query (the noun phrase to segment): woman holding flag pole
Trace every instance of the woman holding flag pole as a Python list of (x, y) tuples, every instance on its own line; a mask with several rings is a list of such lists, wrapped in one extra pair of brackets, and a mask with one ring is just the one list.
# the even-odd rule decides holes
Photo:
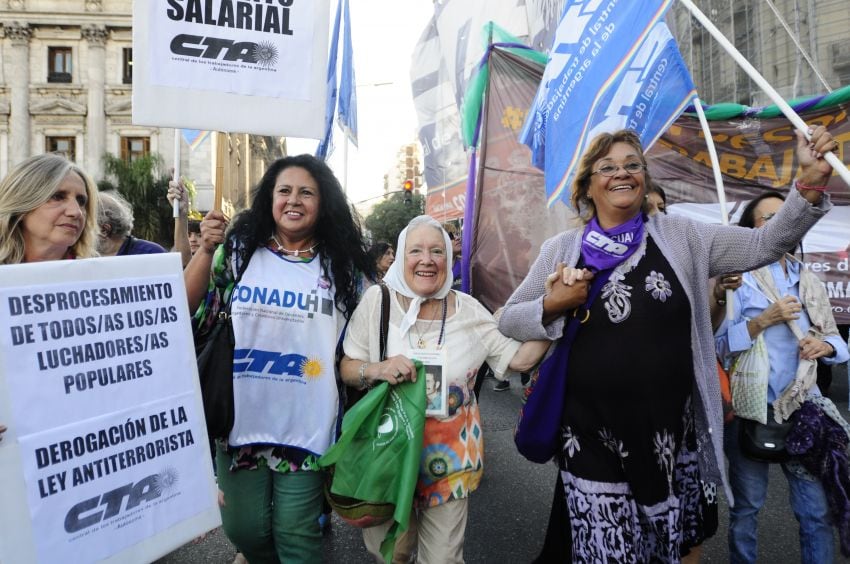
[[(758, 231), (700, 223), (683, 217), (658, 214), (648, 217), (644, 208), (649, 175), (639, 136), (628, 130), (599, 134), (589, 145), (580, 162), (573, 186), (572, 203), (587, 224), (547, 240), (527, 277), (508, 300), (498, 326), (505, 335), (524, 341), (543, 338), (559, 341), (541, 367), (540, 379), (565, 379), (564, 397), (538, 397), (536, 405), (556, 403), (561, 414), (560, 448), (555, 449), (566, 500), (565, 522), (549, 523), (572, 538), (572, 561), (675, 562), (704, 540), (702, 508), (706, 500), (699, 480), (727, 485), (723, 470), (723, 421), (708, 301), (708, 279), (721, 273), (750, 270), (776, 260), (832, 207), (823, 191), (832, 171), (822, 155), (837, 145), (822, 126), (810, 132), (810, 142), (798, 131), (799, 177), (787, 201), (768, 225)], [(526, 409), (535, 407), (533, 392)]]

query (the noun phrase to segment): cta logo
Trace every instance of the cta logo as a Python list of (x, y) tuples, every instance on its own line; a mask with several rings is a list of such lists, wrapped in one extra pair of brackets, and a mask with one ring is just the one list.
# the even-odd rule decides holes
[(115, 489), (76, 504), (66, 514), (64, 525), (66, 532), (73, 533), (86, 529), (138, 506), (144, 502), (150, 502), (160, 497), (175, 486), (177, 481), (177, 475), (176, 470), (169, 468), (159, 474), (151, 475), (135, 483), (130, 483)]
[(311, 379), (320, 377), (324, 371), (323, 362), (317, 358), (309, 358), (303, 355), (291, 353), (287, 354), (271, 351), (265, 351), (257, 349), (235, 349), (234, 354), (234, 374), (249, 372), (259, 374), (268, 374), (278, 376), (288, 376)]
[[(603, 251), (616, 255), (621, 256), (628, 250), (627, 246), (616, 241), (602, 234), (595, 231), (589, 231), (585, 239), (589, 243)], [(631, 234), (628, 233), (623, 235), (627, 242), (631, 242)]]
[(239, 42), (227, 39), (208, 37), (186, 34), (179, 34), (172, 39), (170, 49), (173, 54), (189, 57), (255, 64), (262, 67), (271, 68), (275, 66), (278, 60), (277, 46), (269, 42), (256, 43), (247, 41)]

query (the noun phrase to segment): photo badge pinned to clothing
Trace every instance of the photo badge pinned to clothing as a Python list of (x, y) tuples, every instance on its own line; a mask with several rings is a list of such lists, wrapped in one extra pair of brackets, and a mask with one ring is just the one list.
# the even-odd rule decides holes
[(405, 354), (408, 358), (421, 361), (424, 367), (426, 382), (426, 416), (448, 417), (448, 398), (446, 376), (447, 357), (445, 349), (424, 349), (414, 348), (408, 350)]

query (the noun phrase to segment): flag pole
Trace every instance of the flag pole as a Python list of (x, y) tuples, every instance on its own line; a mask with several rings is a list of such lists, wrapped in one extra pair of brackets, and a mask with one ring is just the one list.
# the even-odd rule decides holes
[(216, 132), (215, 174), (214, 197), (214, 202), (213, 209), (217, 211), (223, 211), (222, 200), (223, 202), (224, 180), (224, 162), (227, 157), (226, 146), (227, 140), (225, 132)]
[[(699, 97), (695, 97), (693, 101), (706, 142), (707, 147), (710, 158), (718, 200), (720, 206), (721, 220), (722, 225), (729, 225), (729, 218), (723, 182), (716, 149), (707, 119)], [(733, 290), (726, 288), (726, 311), (727, 319), (731, 320), (734, 315)]]
[[(679, 0), (718, 42), (735, 61), (770, 98), (795, 127), (804, 133), (809, 140), (808, 126), (801, 118), (766, 80), (728, 40), (723, 34), (691, 0)], [(850, 187), (850, 171), (833, 152), (825, 152), (823, 157)]]
[[(180, 128), (174, 128), (174, 141), (173, 145), (174, 159), (174, 170), (173, 179), (179, 183), (181, 171), (180, 170)], [(179, 211), (180, 200), (175, 198), (173, 201), (173, 218), (178, 218), (180, 214)]]
[(347, 197), (348, 191), (347, 192), (348, 183), (348, 151), (349, 147), (348, 136), (347, 134), (343, 133), (344, 142), (343, 153), (343, 181), (342, 186), (343, 192)]

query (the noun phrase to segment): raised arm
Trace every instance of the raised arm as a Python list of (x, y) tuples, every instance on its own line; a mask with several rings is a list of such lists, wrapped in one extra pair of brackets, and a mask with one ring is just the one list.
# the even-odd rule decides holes
[(184, 279), (190, 312), (194, 312), (198, 307), (206, 294), (210, 279), (210, 272), (212, 265), (213, 257), (217, 247), (225, 241), (226, 217), (220, 212), (214, 210), (209, 212), (201, 223), (201, 246), (184, 270)]
[(189, 241), (188, 232), (188, 219), (189, 197), (181, 178), (178, 182), (174, 180), (169, 181), (169, 186), (167, 196), (170, 207), (175, 199), (179, 201), (179, 214), (174, 223), (174, 243), (172, 250), (181, 254), (182, 263), (184, 268), (188, 265), (192, 257)]
[(796, 186), (799, 191), (808, 202), (814, 205), (819, 205), (828, 181), (833, 171), (831, 165), (823, 158), (823, 154), (836, 149), (838, 144), (822, 125), (810, 131), (812, 137), (808, 142), (802, 132), (796, 131), (798, 141), (797, 156), (800, 172)]
[(749, 271), (778, 260), (782, 255), (795, 247), (807, 232), (831, 207), (830, 199), (822, 194), (833, 169), (823, 158), (822, 151), (835, 148), (835, 143), (830, 134), (821, 126), (813, 130), (810, 144), (798, 131), (797, 160), (800, 167), (798, 177), (783, 205), (774, 217), (762, 227), (757, 229), (700, 224), (697, 236), (705, 243), (709, 252), (709, 277), (731, 272)]

